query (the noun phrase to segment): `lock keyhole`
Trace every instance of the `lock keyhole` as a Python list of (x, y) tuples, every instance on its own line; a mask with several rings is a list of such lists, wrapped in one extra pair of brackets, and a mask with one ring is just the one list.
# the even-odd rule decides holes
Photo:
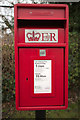
[(28, 80), (28, 78), (25, 79)]

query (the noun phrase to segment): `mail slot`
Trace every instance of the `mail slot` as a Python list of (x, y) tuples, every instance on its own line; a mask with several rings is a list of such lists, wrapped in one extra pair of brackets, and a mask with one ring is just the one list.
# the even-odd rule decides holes
[(68, 106), (68, 21), (69, 23), (68, 16), (68, 6), (64, 4), (16, 4), (14, 7), (14, 16), (15, 44), (15, 77), (16, 83), (15, 81), (16, 91), (16, 109), (19, 110), (47, 110), (62, 109), (66, 109)]

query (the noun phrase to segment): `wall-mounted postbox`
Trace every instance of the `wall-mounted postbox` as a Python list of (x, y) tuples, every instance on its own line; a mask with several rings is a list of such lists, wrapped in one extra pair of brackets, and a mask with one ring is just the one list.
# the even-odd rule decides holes
[(63, 4), (16, 4), (15, 7), (15, 69), (16, 89), (16, 108), (19, 110), (43, 110), (62, 109), (66, 109), (68, 105), (68, 6)]

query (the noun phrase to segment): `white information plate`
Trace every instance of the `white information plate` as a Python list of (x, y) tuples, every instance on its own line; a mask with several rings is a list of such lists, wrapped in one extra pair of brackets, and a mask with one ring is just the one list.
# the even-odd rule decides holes
[(25, 43), (39, 43), (37, 42), (41, 43), (39, 42), (44, 43), (46, 42), (51, 43), (58, 43), (58, 29), (25, 29)]
[(51, 60), (34, 60), (34, 94), (39, 93), (51, 93), (52, 92), (51, 89)]

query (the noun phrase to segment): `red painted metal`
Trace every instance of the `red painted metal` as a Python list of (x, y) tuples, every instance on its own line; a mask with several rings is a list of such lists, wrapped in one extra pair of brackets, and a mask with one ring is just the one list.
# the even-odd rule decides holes
[[(62, 109), (66, 109), (68, 106), (68, 26), (69, 22), (68, 13), (68, 6), (63, 4), (16, 4), (14, 7), (14, 19), (15, 25), (14, 23), (15, 37), (15, 76), (16, 82), (15, 86), (16, 90), (16, 109), (19, 110), (45, 110)], [(36, 94), (35, 95), (33, 91), (34, 89), (34, 66), (33, 61), (36, 60), (52, 60), (52, 93)], [(58, 43), (25, 43), (25, 29), (58, 29)], [(43, 49), (46, 50), (46, 56), (39, 56), (39, 50)], [(28, 80), (25, 79), (28, 78)]]
[[(46, 9), (42, 8), (34, 8), (36, 9), (30, 8), (25, 9), (27, 8), (19, 8), (18, 11), (18, 18), (24, 18), (25, 20), (26, 17), (31, 19), (35, 17), (36, 18), (41, 18), (39, 19), (44, 18), (65, 18), (65, 17), (64, 14), (65, 16), (64, 11), (64, 7), (63, 9), (57, 8), (59, 9), (53, 8), (44, 8)], [(59, 14), (56, 13), (60, 12), (59, 13)]]
[[(19, 40), (18, 38), (18, 43), (25, 43), (25, 29), (27, 29), (27, 27), (23, 28), (19, 28), (18, 30), (18, 34), (19, 38), (18, 36)], [(65, 43), (64, 34), (64, 29), (60, 28), (58, 28), (58, 37), (59, 35), (58, 39), (58, 43)], [(49, 29), (51, 28), (47, 28), (45, 29)], [(30, 29), (32, 29), (31, 26)], [(41, 29), (40, 27), (39, 29)]]

